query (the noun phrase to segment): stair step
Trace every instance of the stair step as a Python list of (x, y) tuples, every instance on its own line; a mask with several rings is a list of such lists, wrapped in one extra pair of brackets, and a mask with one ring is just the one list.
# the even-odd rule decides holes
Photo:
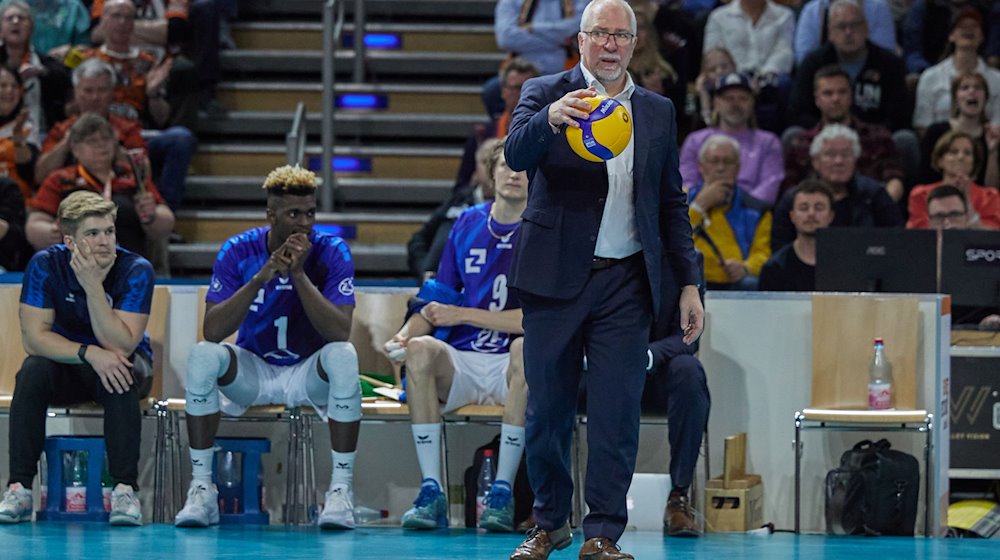
[[(404, 275), (408, 273), (406, 247), (399, 244), (372, 244), (355, 243), (349, 244), (357, 276), (373, 275)], [(169, 262), (172, 270), (190, 275), (194, 273), (207, 274), (211, 271), (222, 242), (200, 242), (196, 243), (174, 244), (169, 246)]]
[[(496, 0), (365, 0), (365, 12), (368, 17), (431, 17), (440, 20), (444, 17), (493, 21)], [(247, 16), (272, 18), (276, 16), (305, 16), (316, 17), (322, 14), (323, 1), (315, 0), (240, 0), (240, 17)], [(345, 5), (348, 16), (345, 20), (350, 20), (354, 10), (354, 2), (348, 0)]]
[[(356, 237), (346, 240), (350, 243), (388, 244), (406, 244), (412, 235), (427, 220), (427, 214), (349, 213), (318, 213), (317, 224), (330, 224), (355, 227)], [(183, 209), (178, 212), (175, 228), (185, 239), (195, 243), (211, 242), (220, 243), (246, 230), (266, 224), (265, 214), (263, 208), (259, 210), (197, 210)]]
[[(355, 158), (361, 167), (358, 171), (343, 171), (339, 174), (375, 178), (439, 179), (443, 180), (454, 179), (458, 169), (462, 152), (461, 148), (411, 147), (358, 147), (341, 145), (335, 148), (334, 153), (336, 158)], [(267, 144), (263, 145), (243, 144), (234, 145), (211, 144), (200, 146), (193, 159), (193, 165), (198, 175), (265, 175), (275, 168), (286, 163), (285, 148), (281, 145)], [(314, 160), (320, 156), (321, 150), (311, 146), (307, 151), (307, 159)]]
[[(384, 51), (367, 51), (366, 66), (369, 73), (379, 75), (438, 77), (445, 76), (484, 80), (496, 73), (505, 55), (499, 52), (493, 53), (404, 52)], [(223, 70), (229, 72), (242, 72), (257, 75), (264, 73), (297, 74), (307, 74), (318, 75), (321, 71), (322, 52), (318, 50), (238, 49), (222, 51), (220, 57)], [(336, 73), (346, 75), (352, 71), (354, 54), (352, 50), (337, 50), (335, 54), (334, 68)]]
[[(355, 177), (337, 177), (337, 186), (341, 191), (343, 200), (348, 204), (387, 204), (385, 203), (436, 205), (447, 199), (452, 194), (453, 180), (385, 179), (371, 179)], [(188, 178), (184, 200), (186, 204), (195, 203), (256, 202), (262, 204), (266, 199), (265, 191), (261, 187), (265, 176), (194, 176)]]
[[(477, 126), (485, 126), (489, 120), (484, 114), (439, 114), (427, 113), (419, 114), (385, 113), (362, 111), (337, 111), (335, 115), (334, 128), (336, 137), (359, 137), (406, 138), (420, 138), (461, 141), (468, 137)], [(293, 112), (269, 111), (233, 111), (222, 117), (210, 117), (203, 114), (199, 120), (197, 130), (199, 136), (216, 135), (284, 136), (290, 129), (293, 117)], [(322, 115), (318, 113), (308, 113), (306, 117), (306, 132), (317, 140), (321, 133)]]
[[(366, 34), (371, 35), (387, 35), (399, 37), (399, 47), (390, 50), (405, 51), (474, 52), (498, 52), (493, 25), (386, 23), (373, 23), (366, 24)], [(239, 49), (321, 50), (323, 43), (323, 23), (281, 22), (246, 22), (233, 24), (233, 38)], [(350, 48), (353, 41), (354, 24), (345, 24), (338, 48)]]
[[(459, 85), (449, 86), (414, 84), (367, 84), (337, 83), (334, 87), (336, 102), (343, 107), (352, 100), (355, 104), (367, 101), (369, 95), (379, 108), (370, 109), (342, 109), (353, 112), (376, 111), (382, 113), (419, 113), (484, 114), (484, 109), (481, 98), (481, 85)], [(305, 102), (307, 111), (319, 114), (322, 110), (322, 84), (314, 81), (306, 82), (293, 82), (229, 81), (218, 84), (218, 98), (231, 111), (293, 111), (299, 102)], [(344, 96), (364, 96), (350, 98)]]

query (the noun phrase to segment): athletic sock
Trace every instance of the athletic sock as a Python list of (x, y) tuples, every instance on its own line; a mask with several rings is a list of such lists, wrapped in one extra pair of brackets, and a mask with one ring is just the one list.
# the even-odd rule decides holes
[(212, 478), (212, 468), (214, 449), (212, 447), (205, 449), (199, 449), (189, 448), (192, 467), (192, 479), (198, 481), (211, 484)]
[(330, 488), (339, 484), (352, 488), (353, 474), (353, 469), (356, 456), (356, 452), (340, 452), (331, 450), (332, 460), (332, 473), (331, 477)]
[(431, 478), (443, 489), (443, 484), (441, 478), (441, 453), (440, 448), (441, 426), (438, 422), (434, 424), (415, 424), (411, 426), (419, 464), (423, 479)]
[(517, 426), (504, 423), (501, 427), (501, 439), (499, 451), (496, 480), (508, 482), (512, 486), (523, 454), (525, 433), (525, 427)]

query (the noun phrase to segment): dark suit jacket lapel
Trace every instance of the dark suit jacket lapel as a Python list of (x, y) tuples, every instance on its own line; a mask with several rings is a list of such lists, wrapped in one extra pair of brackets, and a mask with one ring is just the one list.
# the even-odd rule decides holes
[[(653, 117), (652, 107), (648, 100), (646, 91), (637, 86), (631, 98), (634, 150), (633, 175), (633, 202), (638, 201), (638, 192), (643, 182), (649, 147), (649, 140), (656, 123), (647, 120)], [(637, 126), (641, 119), (647, 119), (645, 126)]]

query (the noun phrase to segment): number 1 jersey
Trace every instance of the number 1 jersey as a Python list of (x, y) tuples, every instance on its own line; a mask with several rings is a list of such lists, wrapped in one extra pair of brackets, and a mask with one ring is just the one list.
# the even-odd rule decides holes
[[(292, 365), (310, 356), (328, 342), (318, 334), (306, 314), (291, 278), (277, 275), (258, 291), (238, 332), (237, 345), (256, 354), (269, 363), (277, 365)], [(221, 249), (213, 268), (213, 276), (205, 301), (215, 304), (225, 301), (249, 281), (264, 265), (271, 256), (266, 246), (269, 227), (259, 227), (240, 234), (228, 240)], [(341, 238), (313, 231), (308, 235), (312, 246), (303, 267), (308, 278), (330, 302), (336, 305), (354, 305), (354, 269), (349, 247)]]

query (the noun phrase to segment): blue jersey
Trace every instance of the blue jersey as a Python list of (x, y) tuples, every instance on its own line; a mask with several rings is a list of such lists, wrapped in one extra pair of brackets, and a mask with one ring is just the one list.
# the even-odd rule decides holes
[[(72, 251), (61, 243), (38, 252), (31, 258), (23, 277), (20, 302), (33, 307), (54, 310), (55, 315), (51, 331), (74, 342), (101, 346), (94, 334), (87, 305), (87, 296), (70, 265)], [(113, 309), (132, 313), (149, 314), (151, 306), (154, 284), (154, 271), (150, 263), (142, 257), (116, 246), (116, 258), (103, 283), (105, 294)], [(152, 352), (148, 336), (145, 332), (135, 351), (151, 360)]]
[[(508, 225), (498, 224), (489, 217), (492, 201), (468, 208), (456, 221), (451, 230), (443, 252), (436, 279), (463, 294), (463, 307), (477, 308), (493, 311), (516, 309), (520, 307), (517, 297), (508, 291), (507, 276), (512, 260), (513, 247), (518, 234), (520, 223)], [(458, 350), (488, 353), (508, 353), (512, 334), (465, 325), (458, 325), (451, 329), (446, 341)]]
[[(327, 343), (315, 329), (306, 314), (291, 278), (275, 275), (257, 294), (238, 332), (237, 345), (256, 354), (269, 363), (280, 365), (293, 365), (309, 357)], [(225, 301), (250, 280), (271, 257), (266, 245), (269, 227), (259, 227), (240, 234), (228, 240), (221, 249), (213, 268), (213, 276), (205, 301), (215, 304)], [(354, 305), (354, 267), (349, 249), (343, 239), (314, 231), (309, 236), (312, 247), (303, 266), (305, 274), (327, 299), (335, 305)]]

